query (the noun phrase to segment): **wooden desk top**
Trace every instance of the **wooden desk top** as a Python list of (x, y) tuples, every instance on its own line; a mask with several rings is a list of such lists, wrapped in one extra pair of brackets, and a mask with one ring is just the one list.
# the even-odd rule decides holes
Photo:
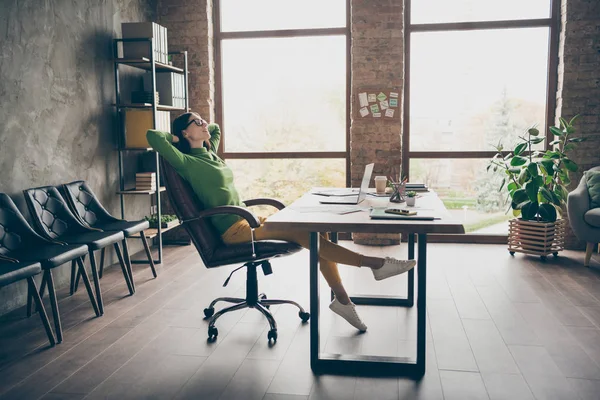
[(329, 210), (333, 207), (347, 208), (352, 206), (344, 205), (321, 205), (318, 200), (324, 197), (313, 195), (309, 192), (284, 209), (269, 217), (265, 223), (265, 229), (313, 232), (365, 232), (388, 233), (428, 233), (465, 234), (464, 225), (458, 221), (452, 219), (442, 202), (434, 192), (420, 193), (416, 201), (415, 210), (422, 209), (428, 213), (442, 218), (431, 221), (405, 220), (373, 220), (369, 218), (370, 207), (393, 207), (408, 208), (405, 203), (389, 203), (389, 197), (376, 197), (368, 195), (364, 201), (355, 207), (361, 207), (365, 210), (340, 215), (330, 212), (315, 212), (319, 206)]

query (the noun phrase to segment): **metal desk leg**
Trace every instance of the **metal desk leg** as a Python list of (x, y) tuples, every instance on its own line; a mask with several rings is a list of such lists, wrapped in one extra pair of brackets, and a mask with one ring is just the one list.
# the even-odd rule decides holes
[(309, 280), (310, 286), (310, 312), (311, 316), (310, 331), (310, 349), (311, 367), (314, 371), (318, 369), (318, 361), (320, 345), (319, 336), (319, 310), (320, 306), (319, 295), (319, 232), (310, 232), (310, 276)]
[(421, 377), (425, 372), (426, 354), (426, 281), (426, 264), (427, 242), (427, 234), (419, 234), (418, 241), (418, 261), (417, 259), (418, 283), (417, 310), (417, 355), (416, 374)]

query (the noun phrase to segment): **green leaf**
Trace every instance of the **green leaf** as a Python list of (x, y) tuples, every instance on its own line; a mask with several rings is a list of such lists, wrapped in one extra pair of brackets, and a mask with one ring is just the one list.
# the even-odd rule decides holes
[(586, 138), (570, 138), (566, 140), (569, 142), (578, 143), (586, 141)]
[(511, 159), (510, 164), (512, 166), (520, 166), (525, 164), (528, 160), (525, 158), (521, 156), (516, 156)]
[(544, 180), (543, 176), (539, 175), (533, 179), (539, 187), (543, 186), (544, 182)]
[(561, 117), (559, 117), (560, 127), (563, 129), (567, 127), (569, 125), (565, 119)]
[(525, 189), (521, 188), (516, 190), (512, 193), (512, 202), (518, 204), (528, 200), (528, 195)]
[(571, 134), (575, 132), (575, 128), (569, 125), (569, 126), (566, 127), (566, 132), (567, 134)]
[(507, 189), (509, 192), (510, 193), (514, 192), (518, 187), (518, 186), (515, 182), (511, 182), (507, 185)]
[(530, 128), (528, 131), (528, 133), (532, 136), (538, 136), (539, 134), (539, 130), (536, 128)]
[(519, 217), (517, 216), (521, 215), (521, 210), (515, 209), (513, 209), (512, 213), (514, 217)]
[(503, 188), (506, 182), (506, 178), (503, 178), (499, 191), (501, 191)]
[(527, 143), (520, 143), (515, 147), (514, 154), (517, 156), (521, 155), (523, 152), (527, 147)]
[(555, 151), (547, 151), (544, 156), (544, 158), (549, 159), (559, 159), (560, 157), (560, 153)]
[(529, 180), (529, 174), (526, 168), (525, 168), (523, 169), (522, 169), (517, 179), (517, 182), (521, 185), (522, 185)]
[(555, 140), (549, 143), (549, 145), (552, 145), (550, 146), (555, 145), (561, 143), (561, 141), (562, 140), (559, 139)]
[(558, 174), (559, 177), (563, 185), (568, 185), (572, 182), (571, 181), (567, 173), (560, 171)]
[(531, 139), (531, 143), (534, 144), (538, 144), (544, 141), (546, 139), (542, 137), (543, 138), (537, 138)]
[(557, 218), (557, 212), (555, 207), (551, 204), (546, 203), (542, 203), (539, 207), (539, 214), (542, 220), (550, 222), (555, 222)]
[(578, 114), (576, 115), (569, 121), (569, 125), (573, 125), (574, 122), (578, 119), (580, 115)]
[(538, 176), (537, 162), (531, 162), (527, 167), (527, 169), (532, 178)]
[(569, 151), (575, 148), (575, 146), (573, 144), (569, 143), (564, 146), (563, 151)]
[(553, 200), (552, 194), (548, 188), (544, 187), (540, 188), (540, 193), (544, 199), (545, 201), (552, 202)]
[(550, 127), (550, 130), (553, 135), (558, 136), (564, 136), (564, 134), (562, 130), (556, 127)]
[(539, 206), (537, 202), (528, 202), (527, 204), (523, 205), (521, 209), (522, 217), (525, 220), (530, 220), (535, 219), (536, 216), (538, 212)]
[(533, 180), (528, 182), (525, 186), (525, 189), (528, 197), (530, 201), (534, 202), (537, 201), (537, 195), (539, 188), (536, 181)]
[(545, 174), (548, 175), (552, 174), (553, 173), (553, 169), (554, 163), (552, 160), (545, 159), (540, 161), (540, 167), (543, 168)]
[(510, 169), (506, 170), (512, 174), (519, 174), (521, 171), (521, 169), (517, 168), (508, 168)]
[(573, 172), (577, 171), (578, 167), (576, 163), (569, 159), (565, 157), (562, 161), (566, 169), (572, 172)]

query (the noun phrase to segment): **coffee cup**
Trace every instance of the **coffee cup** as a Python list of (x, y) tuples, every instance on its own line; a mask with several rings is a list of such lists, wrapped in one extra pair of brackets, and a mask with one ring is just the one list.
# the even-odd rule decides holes
[(376, 176), (375, 178), (375, 182), (376, 192), (380, 194), (385, 193), (385, 191), (387, 183), (387, 177), (383, 176)]

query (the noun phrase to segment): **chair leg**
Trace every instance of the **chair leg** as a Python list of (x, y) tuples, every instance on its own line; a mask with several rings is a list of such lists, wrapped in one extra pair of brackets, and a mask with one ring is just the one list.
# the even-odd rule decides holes
[(589, 267), (590, 262), (591, 258), (595, 245), (596, 244), (588, 242), (586, 246), (586, 252), (584, 261), (584, 265), (585, 267)]
[(297, 302), (290, 300), (285, 300), (269, 299), (265, 299), (263, 300), (259, 300), (259, 303), (264, 306), (267, 305), (271, 305), (290, 304), (295, 305), (300, 311), (300, 312), (304, 313), (306, 312), (303, 307), (298, 304)]
[(259, 311), (265, 316), (269, 323), (271, 330), (277, 330), (277, 325), (275, 320), (270, 311), (265, 308), (264, 306), (259, 303), (255, 305), (255, 309)]
[[(80, 274), (78, 269), (77, 272), (74, 287), (74, 291), (75, 293), (78, 289), (79, 282), (80, 278)], [(85, 263), (85, 255), (81, 257), (82, 262)]]
[(114, 243), (114, 247), (122, 270), (123, 275), (129, 291), (130, 295), (134, 295), (134, 290), (130, 280), (129, 273), (124, 261), (120, 248), (118, 244), (119, 243)]
[(153, 259), (153, 257), (146, 239), (144, 231), (140, 231), (140, 237), (146, 253), (154, 278), (156, 278), (157, 274), (155, 266)]
[(75, 289), (75, 281), (77, 278), (78, 269), (75, 260), (71, 260), (71, 269), (70, 288), (70, 296), (74, 295)]
[[(43, 274), (41, 283), (38, 295), (43, 299), (46, 283), (46, 276), (47, 275)], [(28, 302), (27, 317), (30, 317), (33, 313), (38, 311), (37, 305), (34, 306), (28, 299)], [(33, 296), (33, 294), (30, 295)]]
[(62, 329), (59, 312), (58, 305), (51, 269), (47, 269), (44, 273), (46, 277), (51, 305), (52, 309), (54, 322), (56, 333), (57, 343), (61, 343), (63, 338)]
[[(32, 315), (33, 297), (32, 293), (31, 292), (31, 287), (32, 286), (28, 285), (27, 302), (26, 310), (26, 314), (28, 318)], [(36, 294), (37, 292), (37, 285), (35, 288)]]
[(99, 270), (99, 276), (100, 280), (103, 276), (103, 274), (105, 255), (105, 248), (102, 248), (101, 253), (100, 265)]
[(244, 301), (243, 303), (237, 304), (234, 305), (223, 309), (218, 312), (211, 317), (209, 324), (209, 328), (214, 326), (218, 318), (224, 314), (233, 311), (249, 307), (247, 303)]
[(78, 271), (86, 288), (87, 293), (95, 313), (97, 317), (101, 316), (100, 309), (99, 311), (98, 305), (94, 297), (90, 282), (86, 271), (85, 270), (85, 266), (81, 258), (76, 258), (76, 262), (78, 266)]
[(134, 291), (134, 293), (136, 289), (135, 287), (135, 283), (133, 278), (133, 274), (131, 261), (128, 247), (127, 240), (125, 237), (122, 241), (123, 253), (123, 257), (125, 261), (125, 265), (126, 265), (129, 276)]
[(89, 252), (92, 275), (93, 280), (95, 288), (96, 296), (96, 300), (98, 304), (98, 308), (101, 316), (103, 313), (103, 302), (101, 290), (99, 280), (98, 272), (93, 251), (91, 249)]
[(37, 287), (33, 278), (33, 277), (27, 278), (28, 286), (28, 291), (31, 295), (29, 298), (34, 300), (39, 311), (39, 315), (47, 335), (49, 341), (51, 346), (53, 346), (56, 344), (56, 340), (48, 319), (48, 317), (44, 307), (41, 299), (38, 294)]
[(241, 298), (221, 297), (214, 300), (210, 303), (209, 308), (214, 308), (217, 302), (222, 301), (238, 304), (237, 303), (245, 302), (246, 300), (242, 298)]

